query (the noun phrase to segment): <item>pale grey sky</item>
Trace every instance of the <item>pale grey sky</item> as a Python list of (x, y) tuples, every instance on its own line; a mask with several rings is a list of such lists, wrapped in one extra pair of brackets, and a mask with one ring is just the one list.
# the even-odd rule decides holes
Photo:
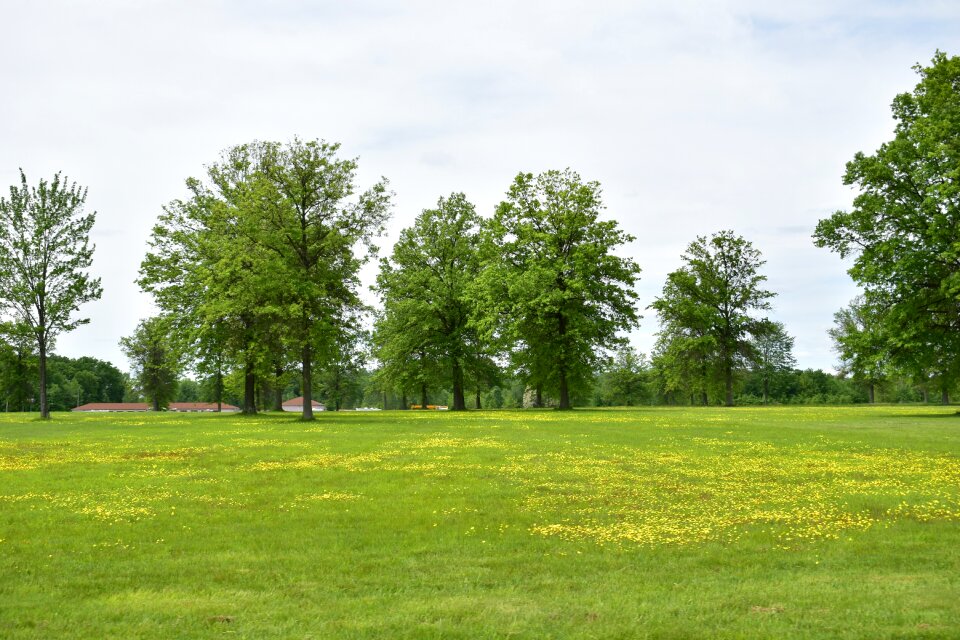
[[(97, 210), (95, 273), (103, 278), (104, 297), (81, 310), (92, 323), (60, 339), (57, 351), (68, 356), (92, 355), (128, 368), (116, 342), (153, 310), (134, 282), (152, 225), (165, 202), (184, 195), (184, 179), (198, 175), (227, 147), (255, 139), (321, 138), (342, 143), (345, 156), (359, 156), (361, 185), (386, 175), (396, 193), (394, 216), (383, 252), (422, 209), (451, 191), (462, 191), (488, 216), (517, 172), (569, 167), (603, 185), (608, 214), (638, 238), (627, 250), (643, 269), (639, 303), (649, 305), (692, 238), (729, 227), (748, 238), (767, 258), (768, 287), (779, 293), (773, 314), (794, 335), (799, 366), (830, 368), (836, 362), (826, 334), (834, 312), (857, 293), (837, 256), (812, 246), (810, 237), (817, 220), (850, 203), (854, 192), (840, 184), (845, 162), (859, 150), (870, 152), (892, 135), (891, 98), (917, 84), (911, 65), (928, 62), (936, 49), (960, 54), (960, 2), (938, 2), (717, 0), (700, 2), (336, 2), (0, 0), (0, 189), (15, 183), (21, 166), (32, 183), (59, 170), (89, 188), (88, 209)], [(657, 326), (652, 310), (630, 340), (649, 352)]]

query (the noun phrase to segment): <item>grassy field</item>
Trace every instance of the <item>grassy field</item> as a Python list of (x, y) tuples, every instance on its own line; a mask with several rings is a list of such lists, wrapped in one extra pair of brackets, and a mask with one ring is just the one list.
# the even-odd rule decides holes
[(435, 413), (402, 412), (321, 414), (315, 423), (299, 423), (289, 416), (57, 415), (51, 423), (0, 413), (0, 638), (762, 638), (960, 638), (960, 418), (953, 409), (884, 406), (869, 408), (670, 409)]

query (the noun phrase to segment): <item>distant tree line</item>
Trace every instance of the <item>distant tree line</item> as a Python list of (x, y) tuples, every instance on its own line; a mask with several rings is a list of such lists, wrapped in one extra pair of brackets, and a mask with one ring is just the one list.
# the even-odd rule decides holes
[[(361, 303), (359, 270), (377, 255), (376, 240), (385, 229), (393, 199), (385, 178), (363, 189), (356, 184), (357, 162), (339, 156), (339, 145), (321, 141), (255, 142), (227, 149), (202, 178), (186, 180), (186, 197), (168, 203), (153, 230), (137, 281), (161, 309), (120, 342), (133, 370), (122, 396), (146, 399), (157, 409), (180, 397), (239, 404), (246, 413), (279, 409), (284, 397), (303, 395), (305, 419), (311, 419), (314, 397), (335, 409), (362, 405), (396, 408), (445, 404), (455, 411), (471, 407), (677, 404), (829, 403), (938, 400), (947, 403), (960, 382), (960, 99), (960, 59), (937, 52), (930, 67), (917, 66), (920, 83), (894, 99), (895, 137), (870, 156), (859, 152), (849, 164), (843, 181), (859, 189), (852, 208), (819, 221), (813, 241), (851, 260), (850, 274), (864, 292), (836, 314), (829, 335), (840, 360), (838, 375), (796, 368), (793, 337), (770, 314), (775, 293), (766, 289), (761, 251), (731, 229), (693, 238), (650, 307), (659, 321), (656, 345), (648, 356), (630, 349), (624, 337), (641, 320), (635, 290), (641, 269), (624, 253), (633, 238), (604, 216), (601, 186), (569, 170), (518, 174), (489, 218), (479, 214), (463, 193), (452, 193), (421, 213), (380, 263), (375, 288), (383, 305), (376, 312)], [(85, 398), (118, 397), (117, 385), (97, 386), (113, 374), (90, 363), (71, 369), (50, 355), (57, 336), (87, 321), (73, 317), (80, 305), (100, 297), (100, 282), (88, 275), (93, 249), (87, 241), (95, 215), (83, 213), (86, 190), (57, 176), (32, 188), (21, 172), (21, 182), (0, 202), (0, 374), (6, 409), (39, 409), (42, 416)]]

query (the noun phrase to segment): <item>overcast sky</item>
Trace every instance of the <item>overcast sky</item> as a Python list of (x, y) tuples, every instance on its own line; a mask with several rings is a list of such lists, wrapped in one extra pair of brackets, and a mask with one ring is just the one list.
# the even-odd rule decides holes
[[(811, 244), (815, 222), (850, 203), (854, 192), (840, 182), (846, 162), (859, 150), (870, 152), (892, 135), (891, 99), (917, 84), (913, 64), (929, 62), (936, 49), (960, 55), (960, 2), (718, 0), (713, 2), (460, 2), (40, 1), (0, 1), (0, 189), (17, 182), (21, 166), (32, 183), (59, 171), (89, 188), (88, 209), (96, 211), (94, 272), (103, 280), (103, 298), (81, 309), (92, 323), (60, 338), (56, 352), (73, 357), (92, 355), (129, 368), (116, 343), (154, 309), (134, 283), (147, 239), (163, 204), (185, 194), (184, 179), (200, 175), (224, 148), (256, 139), (286, 141), (295, 136), (341, 142), (344, 156), (359, 158), (361, 188), (386, 175), (396, 194), (390, 233), (380, 242), (386, 254), (400, 230), (440, 196), (462, 190), (488, 217), (517, 173), (569, 167), (603, 184), (606, 212), (637, 238), (625, 251), (643, 268), (639, 304), (649, 306), (693, 237), (733, 228), (764, 254), (769, 288), (777, 292), (773, 314), (795, 338), (799, 366), (831, 369), (836, 361), (826, 334), (835, 312), (857, 293), (838, 257)], [(648, 353), (657, 330), (655, 314), (649, 309), (630, 341)]]

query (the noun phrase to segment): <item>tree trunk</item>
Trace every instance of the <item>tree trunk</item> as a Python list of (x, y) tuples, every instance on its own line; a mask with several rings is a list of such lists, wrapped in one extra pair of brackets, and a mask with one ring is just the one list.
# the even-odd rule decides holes
[(382, 409), (387, 411), (388, 407), (388, 396), (387, 392), (384, 391), (382, 394)]
[(425, 383), (421, 383), (421, 399), (420, 406), (421, 410), (426, 410), (428, 402), (427, 387)]
[(767, 377), (764, 377), (763, 382), (763, 405), (768, 405), (769, 387), (769, 381)]
[(871, 404), (875, 403), (875, 385), (871, 382), (868, 386), (868, 391), (869, 403)]
[(733, 395), (733, 372), (732, 365), (728, 362), (725, 366), (725, 404), (728, 408), (734, 406)]
[(454, 358), (452, 364), (453, 392), (453, 405), (452, 409), (455, 411), (462, 411), (466, 409), (465, 403), (464, 380), (463, 371), (458, 359)]
[(922, 389), (921, 387), (922, 401), (925, 405), (929, 402), (928, 393), (927, 387), (923, 387)]
[(941, 399), (941, 404), (944, 405), (949, 405), (950, 403), (949, 392), (946, 388), (942, 390)]
[(559, 404), (558, 408), (561, 410), (569, 410), (571, 407), (567, 377), (565, 368), (562, 365), (559, 370)]
[(46, 341), (42, 336), (38, 342), (39, 354), (40, 399), (40, 415), (41, 419), (49, 419), (50, 416), (49, 411), (47, 393), (47, 372), (46, 368), (47, 360), (47, 346)]
[(254, 364), (252, 361), (248, 361), (245, 366), (244, 379), (244, 390), (243, 413), (250, 415), (256, 414), (257, 412), (255, 393), (256, 379)]
[(217, 406), (217, 411), (218, 413), (222, 411), (222, 403), (223, 389), (222, 372), (220, 368), (218, 367), (216, 375), (215, 386), (215, 398)]
[(302, 392), (303, 402), (302, 415), (301, 419), (305, 421), (310, 421), (314, 420), (312, 403), (312, 351), (309, 342), (303, 345), (302, 356)]
[[(558, 408), (561, 410), (567, 410), (571, 409), (570, 399), (566, 366), (566, 353), (563, 346), (561, 346), (560, 361), (558, 368), (559, 380), (559, 404)], [(566, 317), (560, 312), (558, 319), (558, 336), (562, 345), (565, 345), (566, 327)]]
[(273, 387), (273, 402), (272, 411), (283, 412), (282, 404), (283, 400), (283, 385), (281, 379), (283, 375), (283, 367), (277, 365), (274, 372), (275, 375)]
[(159, 400), (159, 396), (155, 393), (152, 402), (153, 407), (152, 408), (154, 412), (159, 412), (161, 409)]
[(535, 388), (535, 408), (541, 408), (544, 406), (542, 386), (541, 384), (537, 384)]
[(702, 390), (701, 393), (701, 405), (704, 406), (708, 406), (709, 404), (709, 399), (708, 394), (706, 390)]
[(475, 409), (481, 409), (481, 393), (479, 389), (476, 390), (475, 399)]
[(407, 396), (405, 392), (401, 392), (401, 399), (400, 397), (401, 405), (401, 410), (408, 410), (409, 408), (409, 404)]

